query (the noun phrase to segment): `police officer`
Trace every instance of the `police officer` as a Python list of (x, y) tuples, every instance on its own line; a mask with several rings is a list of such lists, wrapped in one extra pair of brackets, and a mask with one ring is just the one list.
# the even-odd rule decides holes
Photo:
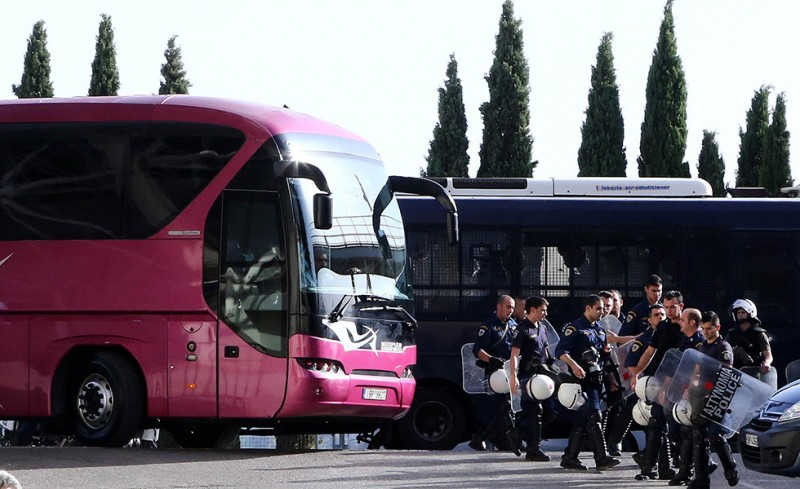
[[(722, 435), (723, 429), (717, 424), (700, 424), (693, 426), (693, 438), (695, 474), (688, 487), (695, 489), (710, 489), (709, 453), (708, 451), (709, 443), (712, 450), (717, 454), (724, 469), (724, 475), (730, 487), (738, 484), (739, 480), (737, 465), (732, 455), (730, 446)], [(734, 353), (730, 344), (720, 337), (720, 324), (718, 316), (711, 310), (702, 315), (702, 328), (705, 339), (700, 349), (701, 352), (706, 354), (728, 366), (733, 366)], [(691, 310), (696, 312), (699, 317), (699, 311)]]
[(602, 429), (602, 418), (600, 401), (603, 379), (603, 364), (609, 353), (605, 332), (596, 322), (602, 316), (603, 308), (600, 297), (595, 294), (585, 297), (583, 315), (565, 326), (557, 348), (555, 356), (567, 364), (573, 376), (577, 378), (586, 399), (579, 413), (578, 419), (573, 426), (565, 453), (560, 465), (565, 469), (588, 470), (578, 458), (585, 432), (592, 443), (596, 467), (598, 471), (613, 467), (621, 463), (618, 459), (608, 456)]
[[(649, 344), (656, 327), (666, 319), (666, 311), (661, 303), (651, 305), (647, 315), (648, 321), (648, 328), (634, 340), (630, 350), (626, 356), (624, 366), (632, 378), (636, 376), (635, 369), (642, 355)], [(632, 422), (632, 412), (637, 402), (636, 397), (627, 400), (622, 411), (608, 433), (609, 453), (614, 456), (621, 455), (621, 443)], [(634, 459), (643, 464), (643, 453), (634, 455)]]
[[(681, 332), (680, 320), (684, 304), (682, 294), (676, 290), (665, 292), (663, 303), (668, 319), (657, 326), (648, 346), (633, 371), (638, 374), (652, 376), (656, 371), (667, 351), (672, 348), (678, 348), (684, 336)], [(637, 480), (655, 479), (670, 480), (675, 477), (676, 473), (670, 466), (670, 447), (665, 436), (667, 424), (666, 417), (660, 404), (653, 404), (651, 410), (651, 418), (646, 429), (645, 459), (640, 474), (636, 476)], [(658, 472), (654, 471), (658, 464)], [(635, 378), (631, 385), (635, 385)]]
[(732, 305), (730, 309), (732, 317), (739, 326), (729, 330), (725, 339), (731, 346), (734, 352), (733, 367), (739, 369), (746, 367), (755, 366), (760, 367), (761, 374), (767, 374), (773, 361), (769, 339), (758, 318), (756, 305), (750, 299), (738, 299)]
[[(681, 425), (669, 415), (668, 420), (668, 431), (670, 438), (675, 446), (679, 447), (679, 470), (668, 484), (674, 486), (688, 484), (692, 476), (693, 466), (693, 444), (692, 427)], [(705, 340), (701, 330), (701, 314), (695, 309), (689, 308), (682, 312), (679, 322), (684, 337), (680, 340), (678, 348), (681, 351), (692, 349), (700, 350)]]
[[(516, 331), (516, 323), (511, 317), (515, 307), (515, 302), (513, 298), (507, 295), (503, 295), (498, 298), (495, 313), (479, 327), (473, 349), (473, 354), (478, 358), (478, 364), (484, 367), (484, 372), (487, 378), (495, 371), (503, 368), (504, 362), (510, 358), (511, 347)], [(494, 408), (491, 419), (482, 430), (473, 437), (468, 445), (475, 450), (486, 451), (485, 441), (491, 436), (502, 429), (516, 454), (521, 456), (514, 432), (513, 416), (509, 396), (505, 394), (494, 394), (493, 399)]]
[(649, 276), (645, 283), (644, 289), (645, 295), (645, 299), (641, 302), (637, 304), (629, 311), (621, 328), (619, 334), (623, 336), (636, 335), (643, 332), (648, 326), (648, 318), (651, 306), (660, 302), (661, 295), (663, 287), (661, 278), (654, 274)]
[[(530, 379), (535, 374), (544, 374), (552, 362), (548, 350), (548, 343), (545, 326), (542, 322), (547, 315), (548, 301), (542, 297), (534, 296), (525, 300), (524, 306), (526, 314), (524, 319), (517, 325), (517, 332), (511, 348), (510, 389), (515, 395)], [(549, 461), (550, 457), (543, 452), (540, 447), (542, 425), (554, 419), (556, 414), (553, 408), (551, 400), (542, 401), (523, 393), (521, 404), (521, 415), (517, 419), (517, 424), (522, 433), (527, 446), (525, 459), (531, 461)], [(516, 364), (519, 356), (519, 365)]]

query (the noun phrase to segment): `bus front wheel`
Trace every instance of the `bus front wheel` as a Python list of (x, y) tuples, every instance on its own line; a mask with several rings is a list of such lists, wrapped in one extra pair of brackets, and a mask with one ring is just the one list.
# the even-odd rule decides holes
[(451, 450), (464, 439), (467, 427), (465, 411), (460, 400), (452, 392), (445, 388), (434, 388), (418, 386), (409, 412), (397, 422), (398, 426), (395, 433), (403, 447), (410, 449)]
[(141, 378), (132, 361), (118, 354), (107, 352), (97, 352), (90, 355), (83, 365), (76, 370), (73, 382), (72, 395), (68, 397), (70, 405), (67, 407), (76, 437), (87, 445), (95, 446), (118, 447), (128, 443), (141, 426), (144, 415), (144, 404), (145, 394)]

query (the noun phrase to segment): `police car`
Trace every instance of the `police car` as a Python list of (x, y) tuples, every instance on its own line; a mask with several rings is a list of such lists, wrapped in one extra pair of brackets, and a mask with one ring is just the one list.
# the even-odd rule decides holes
[(759, 410), (755, 417), (740, 429), (738, 437), (738, 447), (745, 466), (749, 469), (765, 473), (795, 477), (800, 476), (800, 379), (778, 390)]

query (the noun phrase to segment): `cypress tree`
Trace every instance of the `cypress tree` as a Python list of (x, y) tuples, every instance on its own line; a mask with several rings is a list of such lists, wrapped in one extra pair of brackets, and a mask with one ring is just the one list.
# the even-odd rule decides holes
[(759, 170), (759, 186), (766, 188), (772, 196), (779, 196), (781, 187), (788, 187), (793, 185), (789, 163), (789, 138), (790, 134), (787, 128), (785, 94), (781, 92), (777, 97), (776, 103), (772, 115), (772, 121), (767, 130), (764, 142), (763, 160)]
[(759, 185), (759, 171), (762, 161), (769, 120), (769, 98), (771, 87), (762, 85), (755, 93), (751, 102), (751, 106), (746, 115), (746, 128), (744, 132), (740, 127), (740, 148), (736, 178), (736, 187), (754, 187)]
[(532, 161), (532, 148), (533, 140), (530, 134), (530, 123), (529, 100), (530, 95), (528, 63), (524, 55), (521, 20), (514, 19), (513, 1), (507, 0), (503, 3), (493, 63), (488, 74), (485, 78), (489, 88), (489, 101), (482, 104), (480, 110), (484, 123), (482, 144), (479, 152), (480, 166), (477, 173), (477, 177), (530, 177), (537, 162)]
[(708, 130), (704, 130), (698, 162), (697, 168), (698, 172), (698, 177), (707, 181), (712, 186), (713, 196), (718, 197), (724, 197), (726, 193), (724, 182), (725, 164), (723, 159), (719, 152), (719, 146), (716, 140), (716, 133)]
[(624, 143), (624, 122), (619, 102), (619, 88), (616, 81), (616, 73), (613, 63), (614, 59), (612, 49), (613, 34), (609, 32), (603, 35), (597, 52), (596, 65), (591, 68), (591, 87), (589, 91), (586, 117), (581, 129), (582, 139), (578, 154), (579, 177), (601, 176), (616, 177), (625, 177), (627, 164)]
[(181, 48), (176, 45), (175, 41), (177, 36), (173, 35), (168, 41), (167, 48), (164, 52), (165, 62), (162, 66), (160, 71), (163, 79), (160, 84), (159, 95), (174, 94), (188, 94), (191, 83), (186, 77), (186, 72), (182, 61)]
[(639, 176), (644, 177), (660, 176), (667, 177), (686, 177), (688, 172), (688, 163), (682, 161), (686, 150), (687, 133), (686, 112), (687, 89), (681, 59), (677, 53), (677, 45), (674, 32), (674, 21), (672, 11), (673, 0), (668, 0), (665, 7), (657, 46), (654, 51), (647, 82), (645, 115), (641, 128), (640, 153), (638, 160)]
[(28, 40), (26, 53), (24, 59), (24, 67), (20, 85), (12, 85), (12, 91), (19, 98), (53, 98), (54, 92), (50, 77), (51, 72), (50, 63), (50, 56), (47, 46), (47, 35), (44, 22), (40, 20), (34, 24), (32, 33)]
[(96, 41), (96, 48), (95, 57), (92, 64), (92, 73), (88, 95), (93, 96), (100, 96), (117, 95), (120, 85), (118, 69), (116, 63), (116, 53), (114, 43), (114, 34), (111, 22), (111, 17), (106, 14), (102, 14), (98, 34)]
[(458, 67), (455, 55), (451, 53), (446, 72), (446, 79), (443, 87), (438, 88), (438, 115), (439, 119), (433, 130), (433, 138), (430, 142), (429, 155), (425, 158), (428, 164), (427, 169), (423, 174), (430, 177), (441, 177), (445, 176), (462, 177), (468, 177), (468, 171), (469, 157), (467, 152), (469, 143), (467, 136), (467, 121), (463, 99), (463, 91), (460, 78), (458, 78)]

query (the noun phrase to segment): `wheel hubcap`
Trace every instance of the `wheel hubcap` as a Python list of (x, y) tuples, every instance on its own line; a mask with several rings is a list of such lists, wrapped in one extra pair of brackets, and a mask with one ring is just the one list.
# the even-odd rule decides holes
[(110, 384), (104, 376), (97, 374), (91, 374), (84, 379), (81, 385), (77, 400), (78, 412), (84, 424), (93, 429), (101, 429), (107, 424), (113, 412), (114, 406), (113, 392)]
[(414, 424), (417, 433), (422, 437), (429, 440), (435, 440), (440, 438), (449, 430), (452, 423), (448, 410), (439, 403), (433, 402), (429, 402), (419, 408), (415, 417)]

